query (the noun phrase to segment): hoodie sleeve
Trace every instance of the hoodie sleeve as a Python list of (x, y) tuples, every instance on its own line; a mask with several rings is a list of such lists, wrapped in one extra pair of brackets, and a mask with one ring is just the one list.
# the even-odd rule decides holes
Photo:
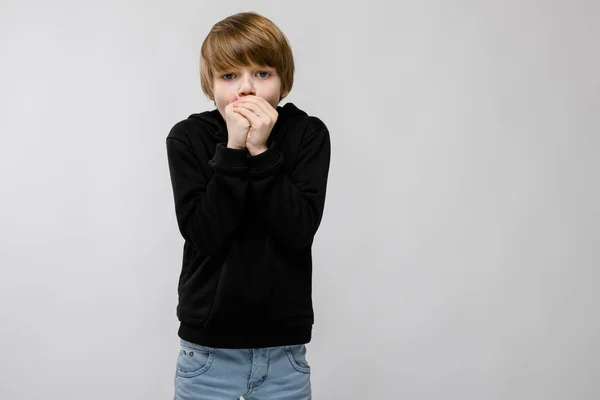
[[(244, 209), (244, 200), (248, 182), (246, 177), (247, 169), (247, 151), (228, 148), (224, 143), (217, 144), (216, 152), (212, 160), (204, 160), (196, 154), (190, 144), (183, 140), (169, 136), (166, 140), (166, 145), (171, 182), (173, 190), (176, 216), (179, 230), (184, 239), (204, 255), (210, 255), (221, 250), (237, 226)], [(206, 162), (215, 172), (208, 182), (201, 168), (201, 162)]]
[(321, 127), (306, 130), (301, 142), (295, 167), (291, 176), (287, 175), (282, 168), (283, 160), (283, 154), (275, 148), (273, 140), (269, 149), (259, 155), (248, 157), (248, 173), (250, 181), (261, 207), (261, 215), (267, 225), (273, 239), (288, 248), (296, 250), (302, 248), (311, 243), (321, 222), (326, 194), (326, 188), (330, 163), (330, 137), (327, 128)]

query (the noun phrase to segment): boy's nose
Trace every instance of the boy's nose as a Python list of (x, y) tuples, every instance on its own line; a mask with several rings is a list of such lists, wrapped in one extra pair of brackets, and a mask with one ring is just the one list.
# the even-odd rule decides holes
[(238, 97), (246, 96), (251, 95), (255, 95), (255, 93), (253, 89), (240, 89), (238, 92)]
[(238, 96), (250, 95), (255, 94), (252, 86), (249, 80), (247, 79), (243, 79), (238, 90)]

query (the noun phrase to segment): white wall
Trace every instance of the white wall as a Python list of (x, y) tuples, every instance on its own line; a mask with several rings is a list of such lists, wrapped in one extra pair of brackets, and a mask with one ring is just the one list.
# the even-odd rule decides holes
[(297, 62), (295, 86), (287, 99), (328, 124), (332, 141), (332, 161), (325, 214), (314, 244), (314, 300), (316, 315), (313, 340), (308, 346), (315, 399), (544, 399), (600, 399), (599, 253), (600, 91), (600, 7), (597, 1), (464, 1), (274, 2), (126, 1), (2, 1), (0, 17), (0, 109), (2, 201), (0, 209), (0, 398), (8, 400), (53, 399), (170, 399), (177, 351), (176, 288), (181, 261), (182, 240), (177, 230), (164, 141), (172, 125), (190, 114), (213, 108), (199, 87), (198, 51), (212, 24), (235, 12), (254, 10), (276, 21), (291, 41)]

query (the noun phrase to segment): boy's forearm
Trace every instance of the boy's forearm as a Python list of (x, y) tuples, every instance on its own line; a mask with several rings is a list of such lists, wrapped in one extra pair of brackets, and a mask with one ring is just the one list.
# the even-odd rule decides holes
[(288, 248), (299, 249), (310, 243), (319, 226), (323, 213), (330, 160), (330, 140), (328, 130), (324, 128), (311, 131), (305, 137), (299, 151), (299, 156), (292, 175), (288, 175), (283, 168), (283, 154), (276, 150), (267, 152), (260, 157), (252, 157), (248, 159), (248, 173), (251, 177), (250, 182), (260, 205), (260, 214), (267, 223), (271, 235)]

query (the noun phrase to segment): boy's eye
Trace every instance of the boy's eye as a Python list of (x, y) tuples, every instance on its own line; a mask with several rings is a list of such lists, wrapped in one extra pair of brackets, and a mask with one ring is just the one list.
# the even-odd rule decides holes
[[(227, 74), (222, 75), (222, 78), (225, 80), (230, 80), (234, 78), (229, 78), (227, 77), (232, 76), (236, 74), (229, 73)], [(261, 76), (265, 78), (271, 74), (267, 71), (261, 71), (257, 73), (260, 74), (267, 74), (267, 76)]]

